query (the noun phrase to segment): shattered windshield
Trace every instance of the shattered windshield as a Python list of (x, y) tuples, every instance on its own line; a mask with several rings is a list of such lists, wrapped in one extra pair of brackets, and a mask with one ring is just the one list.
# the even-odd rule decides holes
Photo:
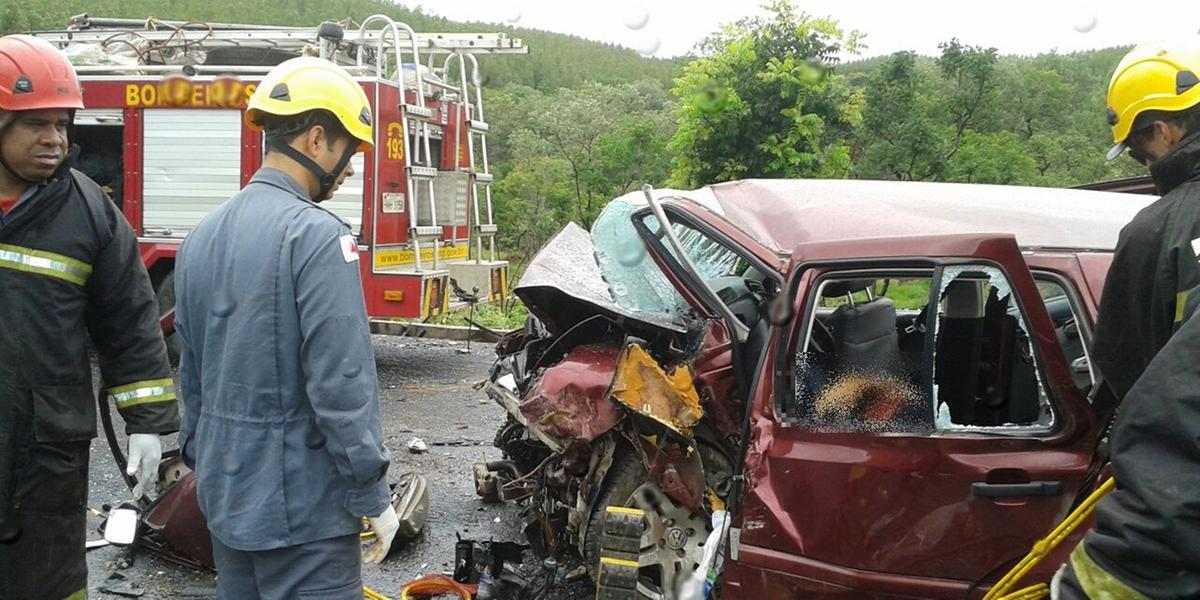
[[(618, 305), (632, 311), (664, 313), (676, 318), (691, 309), (648, 254), (644, 244), (633, 226), (632, 215), (646, 205), (618, 198), (608, 205), (593, 225), (592, 235), (596, 250), (596, 258), (602, 273)], [(674, 222), (671, 226), (685, 251), (705, 281), (740, 273), (746, 269), (746, 265), (734, 252), (699, 231)], [(645, 220), (651, 232), (658, 232), (658, 220), (651, 216)], [(674, 255), (674, 251), (668, 243), (667, 248)]]

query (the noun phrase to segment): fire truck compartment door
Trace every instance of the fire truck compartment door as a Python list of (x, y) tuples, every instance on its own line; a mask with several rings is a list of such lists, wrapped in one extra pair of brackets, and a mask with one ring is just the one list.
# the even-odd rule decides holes
[(148, 235), (182, 237), (196, 226), (203, 217), (240, 190), (242, 112), (237, 110), (182, 109), (144, 109), (143, 227)]
[[(470, 178), (469, 173), (458, 171), (439, 171), (433, 183), (437, 225), (448, 226), (466, 226), (468, 222), (468, 205)], [(428, 219), (428, 186), (424, 181), (417, 181), (414, 186), (418, 202), (418, 210), (424, 219)], [(421, 222), (427, 225), (427, 220)]]

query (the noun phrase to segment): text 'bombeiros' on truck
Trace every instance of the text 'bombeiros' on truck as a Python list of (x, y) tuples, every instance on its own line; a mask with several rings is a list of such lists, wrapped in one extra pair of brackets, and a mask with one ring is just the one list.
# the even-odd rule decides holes
[(299, 55), (320, 56), (342, 65), (355, 77), (370, 99), (375, 117), (375, 149), (353, 158), (354, 175), (323, 206), (351, 224), (358, 242), (367, 312), (373, 318), (428, 318), (448, 311), (455, 298), (498, 302), (507, 290), (507, 261), (497, 259), (492, 195), (478, 54), (528, 54), (523, 42), (500, 33), (417, 33), (409, 26), (381, 14), (308, 28), (89, 17), (86, 13), (72, 18), (66, 30), (34, 32), (62, 49), (76, 67), (83, 85), (85, 109), (77, 111), (72, 142), (81, 146), (76, 167), (107, 188), (139, 236), (141, 254), (153, 280), (163, 313), (174, 308), (173, 273), (175, 256), (186, 234), (207, 214), (244, 186), (261, 164), (264, 150), (262, 135), (245, 127), (243, 110), (257, 83), (274, 65)]

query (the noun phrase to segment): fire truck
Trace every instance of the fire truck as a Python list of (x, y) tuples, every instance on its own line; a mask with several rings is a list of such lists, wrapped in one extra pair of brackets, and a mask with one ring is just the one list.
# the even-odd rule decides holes
[(454, 290), (462, 301), (498, 301), (506, 294), (508, 262), (498, 259), (487, 142), (478, 54), (526, 54), (523, 42), (500, 33), (422, 34), (384, 15), (305, 28), (88, 17), (86, 13), (72, 18), (66, 30), (34, 32), (62, 49), (75, 64), (83, 86), (85, 108), (76, 112), (72, 142), (80, 145), (76, 166), (107, 189), (139, 236), (141, 255), (152, 278), (164, 315), (174, 307), (173, 266), (182, 241), (203, 217), (246, 185), (263, 160), (263, 136), (245, 127), (242, 112), (256, 85), (272, 66), (295, 56), (308, 55), (329, 59), (345, 67), (364, 89), (375, 114), (375, 149), (353, 158), (354, 173), (323, 206), (349, 223), (358, 242), (365, 304), (371, 318), (428, 318), (449, 311)]

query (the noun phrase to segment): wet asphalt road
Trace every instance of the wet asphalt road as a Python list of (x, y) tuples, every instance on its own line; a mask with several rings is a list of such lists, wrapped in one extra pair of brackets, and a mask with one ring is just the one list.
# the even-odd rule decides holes
[[(464, 354), (465, 343), (379, 336), (373, 336), (380, 386), (383, 432), (394, 459), (389, 474), (392, 480), (405, 471), (418, 471), (426, 476), (431, 496), (430, 514), (424, 530), (416, 539), (395, 550), (381, 566), (363, 566), (364, 584), (392, 598), (398, 597), (401, 584), (423, 574), (453, 571), (456, 534), (470, 539), (523, 542), (517, 506), (481, 503), (474, 491), (471, 468), (475, 462), (501, 459), (500, 452), (490, 443), (503, 418), (502, 410), (472, 386), (485, 377), (495, 355), (490, 344), (473, 343), (471, 354)], [(119, 598), (123, 596), (99, 591), (114, 571), (146, 590), (141, 598), (215, 597), (215, 575), (178, 565), (148, 554), (105, 546), (88, 552), (91, 598)], [(128, 494), (102, 435), (92, 443), (90, 506), (118, 503)], [(592, 595), (584, 584), (566, 585), (546, 598), (580, 598)], [(427, 454), (411, 454), (405, 445), (415, 436), (430, 445)], [(99, 539), (100, 517), (88, 515), (88, 539)], [(120, 569), (117, 565), (131, 557), (132, 565)], [(164, 446), (174, 447), (175, 435), (169, 437)], [(535, 570), (536, 560), (530, 560), (526, 570)]]

